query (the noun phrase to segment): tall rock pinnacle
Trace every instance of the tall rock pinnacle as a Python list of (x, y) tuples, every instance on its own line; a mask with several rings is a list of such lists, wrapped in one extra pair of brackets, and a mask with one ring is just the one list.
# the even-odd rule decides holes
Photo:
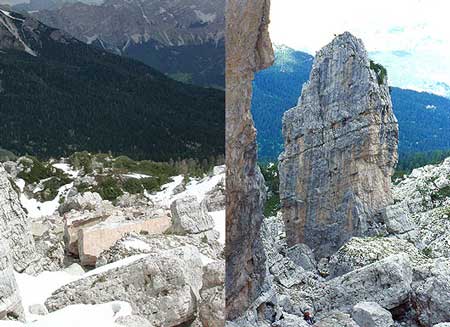
[(252, 92), (252, 82), (255, 72), (272, 65), (274, 57), (268, 30), (270, 0), (265, 0), (227, 0), (226, 53), (226, 156), (227, 175), (226, 186), (227, 190), (226, 227), (226, 311), (227, 320), (232, 320), (241, 315), (260, 294), (265, 283), (266, 269), (265, 257), (260, 236), (260, 231), (263, 218), (263, 206), (265, 195), (264, 181), (257, 164), (256, 132), (250, 111)]
[(280, 191), (282, 211), (289, 245), (304, 243), (313, 248), (318, 258), (330, 255), (352, 236), (372, 234), (376, 228), (376, 213), (392, 201), (390, 188), (392, 175), (397, 162), (398, 126), (392, 107), (385, 69), (369, 60), (362, 41), (345, 31), (317, 53), (309, 80), (304, 87), (298, 106), (286, 112), (283, 119), (283, 131), (285, 150), (280, 157)]

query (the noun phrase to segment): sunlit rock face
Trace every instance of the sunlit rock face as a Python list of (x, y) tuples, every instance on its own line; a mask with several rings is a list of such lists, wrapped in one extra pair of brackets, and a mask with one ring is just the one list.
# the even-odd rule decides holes
[(378, 226), (377, 219), (379, 210), (392, 202), (391, 179), (397, 161), (398, 125), (393, 112), (385, 69), (369, 61), (367, 53), (361, 40), (346, 32), (336, 38), (317, 53), (309, 80), (304, 87), (298, 106), (286, 112), (283, 119), (283, 134), (286, 150), (280, 155), (280, 191), (282, 211), (289, 245), (305, 243), (314, 250), (317, 258), (329, 256), (353, 236), (376, 234)]

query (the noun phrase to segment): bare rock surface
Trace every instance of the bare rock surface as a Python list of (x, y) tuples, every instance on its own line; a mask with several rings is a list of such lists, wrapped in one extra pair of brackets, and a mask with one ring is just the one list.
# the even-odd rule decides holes
[(188, 234), (197, 234), (205, 231), (210, 230), (214, 227), (214, 221), (207, 211), (206, 206), (200, 204), (195, 196), (188, 196), (183, 198), (173, 201), (171, 205), (172, 225), (169, 232), (175, 234), (183, 235)]
[(31, 231), (31, 225), (23, 209), (20, 204), (17, 193), (14, 190), (1, 163), (0, 166), (0, 239), (7, 240), (11, 253), (11, 257), (15, 271), (22, 271), (34, 261), (38, 259), (33, 238)]
[(298, 106), (286, 112), (283, 118), (283, 134), (285, 142), (285, 150), (280, 157), (280, 192), (281, 204), (289, 246), (304, 242), (315, 251), (317, 258), (329, 256), (353, 236), (369, 235), (378, 231), (377, 212), (392, 202), (391, 179), (397, 160), (398, 130), (397, 121), (394, 115), (385, 72), (377, 70), (369, 60), (363, 42), (346, 31), (319, 51), (315, 58), (309, 81), (303, 88)]
[(361, 326), (368, 327), (390, 327), (394, 326), (394, 321), (393, 321), (391, 313), (382, 307), (378, 304), (373, 302), (361, 302), (354, 306), (352, 313), (352, 317), (355, 322)]
[(87, 228), (82, 228), (78, 233), (78, 251), (80, 259), (82, 265), (87, 266), (95, 266), (96, 264), (97, 258), (103, 251), (108, 249), (115, 244), (117, 240), (121, 239), (126, 234), (132, 232), (152, 234), (163, 234), (170, 226), (170, 218), (166, 216), (164, 217), (155, 218), (139, 221), (124, 221), (114, 222), (106, 221)]
[(199, 317), (203, 327), (223, 327), (225, 322), (225, 295), (224, 291), (225, 279), (225, 261), (214, 261), (203, 267), (203, 281), (202, 288), (200, 291), (201, 300), (199, 304)]
[(263, 178), (257, 166), (257, 154), (256, 133), (250, 110), (254, 73), (271, 65), (275, 59), (268, 30), (270, 7), (270, 0), (231, 0), (227, 2), (226, 15), (226, 138), (227, 195), (226, 224), (227, 234), (226, 247), (226, 289), (227, 319), (232, 320), (241, 315), (261, 293), (264, 287), (266, 273), (265, 260), (259, 235), (263, 216), (263, 204), (265, 197)]
[(13, 263), (8, 243), (0, 238), (0, 320), (9, 318), (10, 319), (23, 319), (23, 314), (24, 314), (20, 296), (14, 273)]
[(194, 247), (184, 247), (150, 254), (133, 262), (124, 264), (106, 271), (80, 279), (59, 289), (46, 301), (46, 305), (50, 312), (63, 308), (70, 304), (85, 303), (97, 304), (118, 300), (130, 302), (134, 313), (148, 320), (152, 326), (178, 326), (195, 320), (199, 294), (202, 284), (202, 265), (199, 251)]

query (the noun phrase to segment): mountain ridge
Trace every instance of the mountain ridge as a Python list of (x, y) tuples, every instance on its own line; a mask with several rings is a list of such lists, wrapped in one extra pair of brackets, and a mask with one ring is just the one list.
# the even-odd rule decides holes
[(30, 154), (42, 157), (61, 156), (76, 151), (111, 152), (141, 159), (165, 160), (190, 157), (203, 158), (224, 154), (224, 93), (218, 90), (203, 88), (177, 82), (138, 61), (115, 55), (79, 41), (65, 33), (45, 25), (33, 18), (1, 11), (0, 37), (0, 132), (1, 146), (18, 154)]

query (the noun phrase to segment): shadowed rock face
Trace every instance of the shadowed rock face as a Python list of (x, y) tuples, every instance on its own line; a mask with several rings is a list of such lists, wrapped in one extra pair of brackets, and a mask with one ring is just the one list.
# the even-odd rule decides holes
[(257, 166), (256, 133), (250, 111), (253, 78), (255, 72), (271, 65), (274, 57), (268, 30), (270, 0), (228, 0), (227, 5), (226, 47), (227, 53), (226, 76), (226, 151), (227, 163), (226, 230), (227, 234), (226, 245), (226, 288), (227, 320), (232, 320), (244, 312), (260, 293), (265, 281), (265, 257), (260, 237), (260, 229), (263, 217), (263, 205), (265, 196), (263, 178)]
[(347, 32), (339, 36), (317, 53), (309, 81), (304, 87), (298, 106), (285, 113), (283, 120), (283, 134), (285, 142), (285, 150), (280, 157), (280, 190), (282, 210), (289, 245), (304, 243), (313, 248), (318, 258), (331, 255), (352, 236), (367, 235), (373, 233), (376, 229), (375, 215), (382, 208), (391, 203), (390, 179), (397, 161), (398, 129), (397, 121), (393, 113), (391, 100), (385, 74), (375, 71), (374, 65), (370, 63), (363, 42)]

